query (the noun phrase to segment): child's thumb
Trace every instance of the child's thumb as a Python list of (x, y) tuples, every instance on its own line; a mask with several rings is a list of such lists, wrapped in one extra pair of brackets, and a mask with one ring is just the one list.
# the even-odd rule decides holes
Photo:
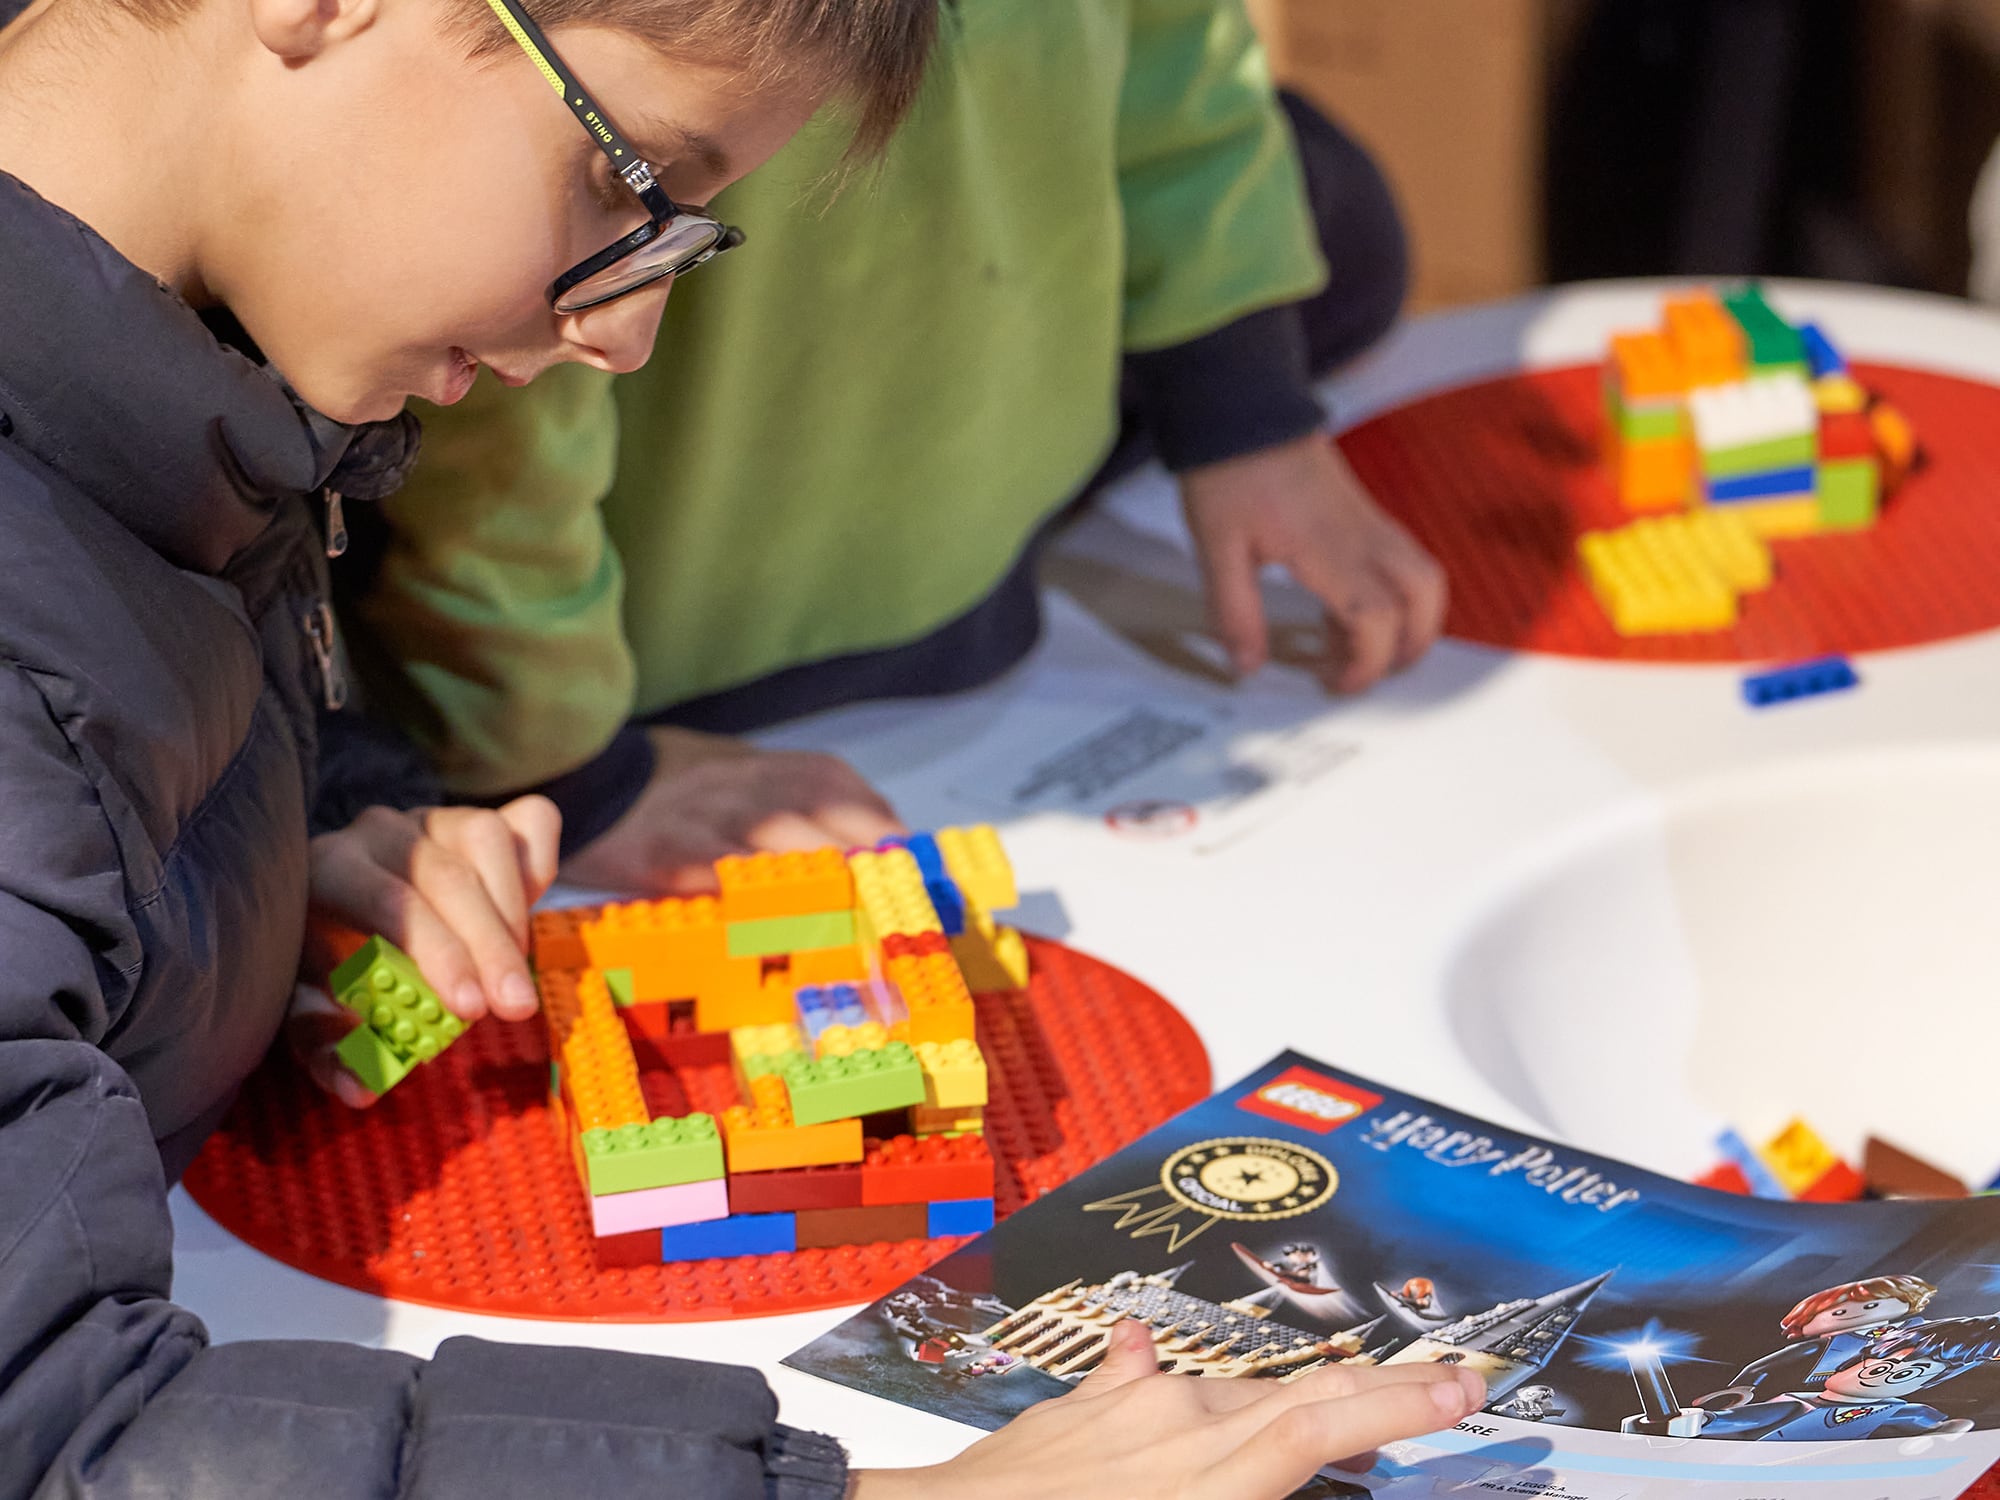
[(1078, 1394), (1101, 1395), (1146, 1376), (1158, 1373), (1159, 1364), (1150, 1329), (1142, 1322), (1127, 1318), (1113, 1325), (1107, 1336), (1108, 1347), (1101, 1361), (1078, 1387)]

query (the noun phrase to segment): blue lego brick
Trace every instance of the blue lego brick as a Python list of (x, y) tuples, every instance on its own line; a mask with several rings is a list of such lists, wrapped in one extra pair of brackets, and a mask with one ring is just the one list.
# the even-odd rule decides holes
[(796, 1249), (796, 1218), (792, 1212), (736, 1215), (718, 1220), (665, 1227), (662, 1231), (662, 1263), (792, 1252)]
[(927, 880), (925, 889), (937, 913), (944, 932), (947, 937), (962, 935), (965, 930), (965, 906), (962, 894), (956, 884), (947, 877), (940, 881)]
[(1775, 1175), (1743, 1138), (1734, 1129), (1726, 1129), (1718, 1134), (1715, 1143), (1720, 1153), (1741, 1171), (1754, 1196), (1759, 1198), (1789, 1201), (1790, 1197)]
[(917, 833), (901, 841), (916, 861), (922, 878), (927, 885), (942, 881), (949, 881), (950, 877), (942, 854), (933, 836), (928, 833)]
[(928, 1204), (928, 1237), (984, 1233), (993, 1228), (995, 1221), (995, 1201), (989, 1197), (978, 1199), (937, 1201)]
[(815, 1041), (831, 1026), (855, 1027), (866, 1023), (871, 1018), (860, 988), (852, 983), (826, 986), (808, 986), (797, 991), (794, 1000), (800, 1026), (810, 1040)]
[(1802, 466), (1710, 481), (1706, 481), (1706, 493), (1712, 503), (1723, 504), (1732, 501), (1759, 500), (1788, 495), (1810, 495), (1815, 490), (1816, 474), (1813, 466)]
[(1844, 657), (1832, 656), (1745, 677), (1741, 685), (1744, 700), (1753, 708), (1767, 707), (1801, 698), (1850, 689), (1858, 686), (1860, 680), (1852, 664)]
[(1806, 323), (1798, 329), (1810, 373), (1815, 379), (1828, 374), (1844, 373), (1847, 369), (1847, 363), (1817, 323)]

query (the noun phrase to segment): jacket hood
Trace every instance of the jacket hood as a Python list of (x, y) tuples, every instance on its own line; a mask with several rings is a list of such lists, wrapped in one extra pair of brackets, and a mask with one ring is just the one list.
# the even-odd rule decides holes
[(411, 415), (355, 428), (334, 422), (301, 403), (276, 372), (221, 344), (193, 310), (85, 225), (6, 173), (0, 177), (0, 432), (52, 467), (176, 565), (213, 574), (261, 532), (279, 499), (329, 488), (362, 500), (393, 494), (417, 456), (420, 429)]

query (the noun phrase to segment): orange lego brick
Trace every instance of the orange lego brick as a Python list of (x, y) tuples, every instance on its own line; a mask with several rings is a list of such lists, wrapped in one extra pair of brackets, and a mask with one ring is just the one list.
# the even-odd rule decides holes
[(974, 1039), (976, 1018), (971, 993), (954, 957), (947, 953), (889, 958), (884, 963), (884, 976), (895, 986), (906, 1011), (911, 1045), (929, 1042), (943, 1043)]
[(1610, 361), (1620, 393), (1628, 401), (1656, 400), (1684, 394), (1688, 388), (1687, 374), (1675, 349), (1666, 336), (1651, 331), (1612, 335)]
[(790, 957), (789, 972), (795, 990), (842, 983), (858, 983), (868, 977), (868, 964), (858, 944), (794, 953)]
[(724, 923), (843, 912), (854, 905), (854, 884), (844, 856), (834, 848), (725, 857), (715, 863)]
[(629, 1035), (600, 972), (592, 970), (577, 974), (554, 972), (540, 977), (544, 1023), (570, 1123), (575, 1131), (646, 1123), (649, 1119)]
[(935, 1108), (925, 1105), (912, 1106), (908, 1113), (909, 1132), (919, 1137), (938, 1134), (983, 1133), (985, 1126), (985, 1111), (983, 1107)]
[(1691, 388), (1729, 383), (1746, 377), (1748, 353), (1743, 329), (1712, 293), (1701, 292), (1667, 299), (1665, 306), (1666, 336)]
[(575, 908), (535, 912), (531, 919), (531, 953), (534, 966), (540, 970), (580, 970), (591, 966), (582, 935), (583, 917)]
[(1918, 448), (1914, 427), (1902, 411), (1886, 402), (1878, 402), (1868, 411), (1868, 418), (1882, 463), (1882, 489), (1886, 491), (1893, 488), (1909, 475), (1916, 463)]
[(1679, 510), (1686, 504), (1694, 478), (1694, 451), (1686, 438), (1655, 439), (1642, 442), (1625, 442), (1613, 434), (1607, 441), (1607, 460), (1621, 502), (1628, 509), (1642, 512)]
[(767, 1171), (862, 1160), (865, 1154), (860, 1120), (848, 1118), (801, 1127), (793, 1122), (783, 1080), (774, 1074), (751, 1079), (750, 1103), (725, 1109), (721, 1121), (729, 1173)]
[[(696, 967), (727, 958), (726, 929), (717, 900), (705, 896), (610, 904), (582, 924), (582, 938), (594, 968)], [(680, 998), (693, 991), (683, 990), (667, 998)]]
[(862, 1203), (867, 1206), (993, 1197), (994, 1170), (992, 1158), (982, 1135), (916, 1137), (900, 1136), (887, 1142), (869, 1142), (862, 1168)]
[(746, 984), (732, 980), (728, 986), (705, 989), (695, 995), (695, 1020), (697, 1029), (704, 1032), (779, 1024), (792, 1020), (795, 1013), (792, 984), (784, 972), (764, 973), (757, 960), (742, 960), (757, 969), (754, 981)]

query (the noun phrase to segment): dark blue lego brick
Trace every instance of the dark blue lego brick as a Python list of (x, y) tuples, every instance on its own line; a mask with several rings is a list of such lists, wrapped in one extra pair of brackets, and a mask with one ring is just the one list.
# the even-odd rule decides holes
[(734, 1215), (720, 1220), (666, 1227), (662, 1231), (662, 1263), (792, 1252), (796, 1249), (795, 1214), (787, 1213)]
[(936, 910), (944, 932), (948, 936), (961, 935), (965, 929), (965, 907), (962, 895), (955, 883), (947, 878), (941, 881), (926, 881), (926, 892)]
[(1716, 504), (1807, 493), (1815, 488), (1815, 470), (1811, 465), (1775, 470), (1707, 482), (1707, 495)]
[(923, 879), (927, 885), (942, 881), (949, 881), (950, 877), (943, 857), (934, 837), (928, 833), (916, 833), (901, 841), (916, 860)]
[(990, 1198), (963, 1200), (934, 1201), (928, 1205), (928, 1236), (933, 1237), (982, 1233), (993, 1228), (995, 1221), (995, 1201)]
[(1760, 708), (1807, 697), (1854, 688), (1859, 685), (1859, 677), (1851, 663), (1845, 657), (1833, 656), (1746, 677), (1742, 683), (1743, 698), (1752, 707)]
[(1844, 373), (1847, 369), (1847, 363), (1817, 323), (1807, 323), (1798, 329), (1811, 375), (1816, 378), (1829, 374)]

